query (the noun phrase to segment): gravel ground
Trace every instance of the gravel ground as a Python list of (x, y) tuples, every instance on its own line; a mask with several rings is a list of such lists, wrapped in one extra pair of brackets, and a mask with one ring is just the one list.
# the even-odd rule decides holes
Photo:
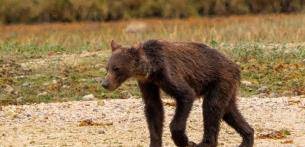
[[(100, 146), (148, 146), (148, 132), (143, 112), (143, 105), (141, 99), (116, 99), (114, 100), (80, 101), (60, 103), (41, 104), (14, 106), (4, 106), (0, 107), (0, 146)], [(275, 146), (285, 146), (290, 147), (292, 146), (305, 147), (305, 98), (299, 97), (260, 98), (255, 97), (249, 98), (239, 98), (239, 107), (247, 120), (255, 128), (255, 146), (262, 146), (266, 147)], [(188, 123), (187, 128), (189, 139), (198, 143), (202, 136), (202, 127), (201, 100), (197, 100), (194, 105)], [(223, 122), (219, 138), (219, 146), (236, 146), (240, 143), (241, 139), (236, 132)], [(163, 133), (164, 146), (174, 146), (170, 138), (170, 134), (168, 128), (169, 122), (173, 115), (175, 107), (173, 102), (169, 99), (165, 99), (166, 117), (164, 135)]]

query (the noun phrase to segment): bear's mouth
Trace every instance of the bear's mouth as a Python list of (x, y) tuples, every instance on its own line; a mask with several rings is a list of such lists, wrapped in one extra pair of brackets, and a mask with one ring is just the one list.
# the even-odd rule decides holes
[(104, 89), (107, 89), (109, 91), (113, 91), (117, 89), (119, 86), (112, 86)]
[(109, 91), (113, 91), (119, 87), (113, 84), (108, 84), (102, 83), (102, 87), (107, 90)]
[(103, 88), (109, 91), (113, 91), (117, 89), (121, 84), (117, 83), (113, 83), (109, 82), (107, 79), (103, 81), (101, 85), (102, 85)]

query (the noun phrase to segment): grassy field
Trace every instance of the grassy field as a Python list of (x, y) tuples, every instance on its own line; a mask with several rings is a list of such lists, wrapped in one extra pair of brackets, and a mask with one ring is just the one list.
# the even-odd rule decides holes
[(136, 20), (141, 23), (141, 30), (135, 33), (127, 32), (126, 28), (136, 28), (140, 25), (131, 25), (132, 21), (101, 23), (70, 23), (23, 25), (0, 25), (0, 104), (17, 104), (75, 100), (80, 100), (85, 95), (92, 94), (98, 99), (113, 98), (140, 97), (135, 81), (130, 80), (113, 93), (109, 93), (102, 89), (97, 81), (105, 75), (105, 63), (110, 54), (109, 43), (112, 39), (125, 44), (132, 44), (149, 39), (164, 39), (174, 41), (193, 41), (202, 42), (220, 50), (239, 64), (242, 70), (242, 81), (240, 95), (245, 96), (259, 94), (276, 96), (281, 95), (305, 95), (305, 15), (296, 14), (292, 15), (237, 16), (179, 20)]

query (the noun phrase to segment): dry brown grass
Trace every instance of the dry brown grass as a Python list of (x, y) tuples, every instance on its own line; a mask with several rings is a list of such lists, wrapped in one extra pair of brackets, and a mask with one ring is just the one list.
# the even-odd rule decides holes
[[(82, 23), (62, 23), (26, 25), (22, 24), (14, 25), (0, 25), (0, 71), (6, 71), (0, 78), (0, 102), (5, 103), (25, 103), (30, 102), (80, 100), (83, 95), (92, 93), (98, 98), (119, 98), (139, 95), (134, 82), (127, 83), (115, 93), (110, 94), (100, 88), (95, 78), (101, 77), (106, 73), (103, 69), (107, 58), (110, 54), (109, 45), (110, 40), (114, 39), (124, 44), (130, 44), (151, 39), (164, 39), (174, 41), (193, 41), (202, 42), (218, 49), (241, 65), (244, 80), (253, 83), (249, 85), (242, 85), (241, 95), (260, 94), (259, 89), (265, 85), (264, 94), (283, 95), (305, 94), (305, 66), (304, 62), (305, 56), (305, 15), (299, 14), (292, 15), (273, 15), (216, 17), (210, 18), (175, 20), (160, 20), (156, 19), (144, 20), (134, 20), (117, 22), (101, 23), (86, 22)], [(25, 62), (34, 65), (45, 64), (34, 69), (26, 69), (30, 73), (20, 74), (24, 78), (17, 78), (16, 74), (12, 75), (6, 73), (23, 71), (7, 65), (24, 65)], [(130, 23), (136, 21), (145, 24), (145, 29), (135, 33), (129, 33), (124, 30)], [(14, 95), (2, 91), (9, 86), (15, 90)], [(76, 63), (75, 58), (71, 61), (66, 59), (70, 59), (65, 54), (70, 54), (78, 60), (76, 65), (68, 62)], [(88, 52), (98, 52), (89, 56), (82, 56)], [(30, 83), (31, 86), (21, 86)], [(55, 80), (55, 85), (51, 83)]]

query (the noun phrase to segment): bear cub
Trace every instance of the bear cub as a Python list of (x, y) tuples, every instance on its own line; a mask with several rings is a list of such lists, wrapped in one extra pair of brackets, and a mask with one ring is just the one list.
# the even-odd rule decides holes
[[(219, 132), (221, 120), (225, 122), (239, 133), (242, 138), (241, 147), (252, 147), (254, 142), (254, 131), (251, 126), (247, 123), (239, 111), (236, 104), (236, 94), (240, 81), (240, 71), (238, 66), (215, 49), (209, 47), (201, 43), (189, 42), (171, 42), (159, 40), (149, 40), (131, 47), (125, 47), (113, 41), (111, 42), (112, 54), (108, 61), (106, 68), (107, 74), (105, 78), (102, 82), (102, 86), (106, 89), (110, 90), (114, 90), (120, 86), (123, 82), (132, 77), (136, 79), (141, 92), (145, 106), (145, 114), (150, 136), (150, 147), (158, 147), (162, 146), (162, 136), (164, 116), (164, 112), (160, 95), (160, 89), (175, 99), (176, 103), (176, 107), (175, 114), (170, 124), (170, 128), (171, 136), (175, 144), (180, 147), (192, 146), (205, 147), (213, 147), (217, 146), (217, 140)], [(204, 99), (202, 104), (204, 121), (203, 124), (203, 138), (201, 142), (197, 144), (189, 140), (186, 134), (186, 123), (194, 101), (198, 96)]]

